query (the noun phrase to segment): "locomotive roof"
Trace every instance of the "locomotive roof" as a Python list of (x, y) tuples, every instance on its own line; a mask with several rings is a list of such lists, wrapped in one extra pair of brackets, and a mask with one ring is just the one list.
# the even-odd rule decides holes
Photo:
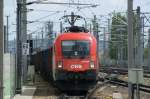
[(64, 33), (58, 36), (57, 39), (66, 40), (71, 40), (75, 39), (82, 40), (91, 40), (96, 38), (92, 35), (93, 34), (82, 32), (77, 32), (79, 33), (73, 32), (66, 32), (68, 33)]

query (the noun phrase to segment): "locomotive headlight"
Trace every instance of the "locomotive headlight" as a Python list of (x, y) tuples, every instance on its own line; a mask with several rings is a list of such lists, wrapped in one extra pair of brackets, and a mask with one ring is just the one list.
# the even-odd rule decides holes
[(90, 68), (94, 68), (95, 67), (94, 62), (95, 61), (91, 61), (90, 64)]
[(57, 64), (58, 68), (62, 68), (63, 66), (62, 65), (62, 61), (58, 61), (58, 66)]

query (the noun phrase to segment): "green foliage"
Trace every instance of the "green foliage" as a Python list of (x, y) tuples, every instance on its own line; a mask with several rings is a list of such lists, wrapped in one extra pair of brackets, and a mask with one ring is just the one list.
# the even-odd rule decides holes
[(144, 48), (144, 57), (145, 59), (148, 58), (149, 53), (149, 49), (148, 48)]
[[(116, 59), (120, 58), (118, 56), (118, 51), (123, 50), (123, 59), (125, 59), (126, 61), (127, 57), (127, 48), (128, 50), (127, 43), (127, 34), (128, 36), (127, 31), (127, 18), (126, 16), (121, 14), (122, 13), (114, 13), (112, 19), (111, 33), (111, 37), (110, 46), (109, 45), (110, 49), (109, 54), (110, 54), (110, 58), (112, 59)], [(139, 28), (137, 24), (137, 14), (134, 13), (133, 24), (133, 28), (134, 42), (135, 46), (133, 47), (136, 48), (138, 46), (137, 31)]]
[(118, 51), (120, 51), (120, 47), (122, 51), (123, 49), (123, 58), (126, 59), (127, 59), (127, 24), (126, 26), (127, 21), (126, 16), (122, 15), (120, 14), (122, 13), (114, 13), (112, 19), (111, 33), (111, 37), (110, 46), (109, 45), (110, 49), (109, 54), (110, 54), (110, 58), (113, 59), (117, 59), (118, 57)]

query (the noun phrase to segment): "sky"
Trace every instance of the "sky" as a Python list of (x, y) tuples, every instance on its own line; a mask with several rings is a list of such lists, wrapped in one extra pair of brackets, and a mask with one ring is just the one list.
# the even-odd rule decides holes
[[(87, 18), (92, 18), (94, 14), (98, 16), (103, 15), (109, 15), (107, 14), (114, 12), (112, 11), (119, 12), (125, 12), (127, 9), (127, 0), (55, 0), (55, 3), (56, 2), (73, 2), (78, 3), (78, 1), (81, 3), (85, 3), (90, 4), (88, 3), (94, 4), (98, 4), (99, 6), (95, 8), (87, 8), (85, 5), (84, 7), (82, 6), (83, 9), (79, 10), (78, 8), (77, 10), (77, 6), (63, 5), (51, 5), (37, 4), (27, 5), (28, 9), (34, 9), (34, 11), (30, 11), (26, 14), (28, 14), (28, 21), (35, 21), (39, 19), (41, 19), (40, 21), (42, 22), (38, 23), (40, 22), (31, 23), (33, 24), (28, 24), (28, 31), (30, 32), (34, 31), (39, 28), (43, 26), (44, 23), (41, 23), (46, 21), (52, 20), (56, 22), (55, 24), (57, 24), (58, 21), (59, 23), (59, 18), (60, 18), (65, 14), (70, 14), (71, 11), (75, 12), (75, 13)], [(9, 16), (9, 23), (10, 39), (12, 39), (15, 37), (14, 34), (16, 30), (15, 23), (16, 25), (16, 0), (4, 0), (4, 19), (5, 19), (4, 23), (6, 23), (6, 16)], [(135, 10), (137, 6), (141, 6), (142, 13), (143, 12), (150, 12), (150, 6), (149, 8), (150, 2), (150, 0), (133, 0), (134, 2), (134, 8)], [(27, 0), (27, 2), (36, 1), (34, 0)], [(52, 2), (53, 0), (47, 0)], [(81, 7), (80, 5), (79, 7)], [(47, 16), (49, 17), (46, 17)]]

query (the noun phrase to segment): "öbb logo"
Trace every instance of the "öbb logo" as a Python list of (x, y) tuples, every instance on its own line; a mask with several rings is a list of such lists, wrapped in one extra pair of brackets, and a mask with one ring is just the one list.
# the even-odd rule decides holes
[(72, 70), (73, 69), (75, 69), (80, 68), (78, 69), (82, 68), (82, 65), (78, 64), (75, 64), (71, 65)]

